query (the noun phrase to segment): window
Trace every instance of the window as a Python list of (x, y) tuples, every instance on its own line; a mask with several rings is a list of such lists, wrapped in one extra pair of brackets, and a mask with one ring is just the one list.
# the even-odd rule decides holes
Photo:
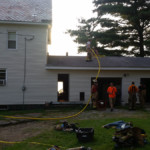
[(84, 92), (80, 92), (80, 101), (84, 101), (85, 99), (85, 93)]
[(0, 69), (0, 86), (4, 86), (6, 83), (6, 70), (4, 69)]
[(16, 32), (8, 32), (8, 49), (16, 49)]
[(57, 82), (58, 86), (58, 101), (61, 102), (65, 102), (69, 101), (69, 74), (58, 74), (58, 84)]
[(64, 92), (64, 82), (58, 82), (58, 94), (60, 94)]

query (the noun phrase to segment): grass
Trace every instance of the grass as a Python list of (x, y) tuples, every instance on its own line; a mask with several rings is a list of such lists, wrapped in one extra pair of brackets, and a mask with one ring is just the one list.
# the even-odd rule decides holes
[(45, 113), (46, 110), (42, 109), (36, 109), (34, 110), (15, 110), (17, 111), (9, 110), (2, 110), (0, 111), (0, 115), (9, 115), (7, 116), (12, 115), (21, 115), (29, 113)]
[[(46, 150), (51, 147), (50, 145), (54, 145), (62, 146), (61, 150), (65, 150), (68, 148), (81, 146), (90, 147), (94, 150), (114, 150), (114, 145), (116, 144), (112, 141), (112, 137), (115, 131), (115, 129), (106, 129), (102, 128), (102, 126), (108, 123), (115, 122), (113, 121), (123, 120), (127, 122), (132, 121), (134, 126), (140, 127), (141, 128), (145, 130), (147, 135), (150, 135), (150, 116), (149, 112), (143, 111), (140, 112), (144, 114), (144, 117), (124, 117), (120, 117), (114, 116), (116, 117), (104, 117), (97, 119), (93, 119), (79, 120), (69, 119), (68, 122), (75, 122), (79, 124), (79, 127), (84, 127), (82, 128), (90, 127), (94, 128), (94, 140), (90, 142), (79, 142), (77, 138), (75, 133), (64, 132), (60, 131), (52, 130), (45, 130), (44, 132), (37, 136), (32, 138), (26, 139), (24, 142), (26, 143), (15, 144), (11, 145), (3, 144), (0, 145), (0, 150)], [(134, 149), (141, 150), (149, 150), (150, 148), (150, 144), (148, 144), (143, 147), (138, 147)], [(34, 142), (32, 141), (36, 142), (48, 144), (50, 146), (45, 145), (41, 145), (31, 144), (28, 142)], [(127, 150), (130, 148), (122, 149), (124, 148), (120, 149), (118, 150)], [(148, 136), (147, 138), (149, 142), (150, 141), (150, 137)], [(61, 110), (67, 111), (67, 109), (63, 109)], [(70, 110), (69, 108), (68, 113)]]
[[(73, 110), (80, 110), (86, 105), (78, 105), (80, 106), (76, 106), (62, 107), (52, 106), (47, 109), (35, 109), (29, 110), (31, 109), (27, 110), (29, 109), (21, 110), (15, 110), (17, 111), (13, 110), (0, 110), (0, 115), (22, 115), (30, 113), (40, 113), (44, 115), (51, 111), (53, 112), (57, 111), (55, 112), (67, 112)], [(89, 107), (85, 110), (89, 110), (90, 109)]]

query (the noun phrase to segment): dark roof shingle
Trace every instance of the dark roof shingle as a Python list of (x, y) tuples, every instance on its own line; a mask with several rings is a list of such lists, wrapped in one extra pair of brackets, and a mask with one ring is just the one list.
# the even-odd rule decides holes
[[(150, 58), (134, 57), (101, 57), (99, 58), (101, 67), (116, 67), (137, 68), (150, 68)], [(48, 57), (47, 66), (50, 67), (86, 67), (98, 67), (98, 63), (96, 58), (92, 58), (94, 59), (90, 62), (86, 62), (86, 57), (76, 56), (50, 56)]]

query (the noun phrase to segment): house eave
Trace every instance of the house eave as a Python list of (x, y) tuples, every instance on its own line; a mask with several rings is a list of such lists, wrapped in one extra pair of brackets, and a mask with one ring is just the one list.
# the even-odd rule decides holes
[(10, 21), (0, 20), (0, 24), (14, 24), (27, 25), (34, 25), (47, 26), (51, 26), (51, 23), (47, 23), (37, 22), (33, 22), (19, 21)]
[[(56, 66), (58, 67), (54, 66), (46, 66), (45, 69), (48, 70), (94, 70), (92, 71), (97, 70), (99, 70), (99, 68), (97, 67), (66, 67)], [(100, 70), (103, 70), (109, 71), (110, 69), (110, 71), (113, 70), (111, 71), (116, 70), (116, 71), (123, 70), (127, 70), (132, 71), (130, 70), (139, 71), (150, 71), (150, 68), (142, 68), (138, 67), (140, 68), (136, 67), (101, 67)]]

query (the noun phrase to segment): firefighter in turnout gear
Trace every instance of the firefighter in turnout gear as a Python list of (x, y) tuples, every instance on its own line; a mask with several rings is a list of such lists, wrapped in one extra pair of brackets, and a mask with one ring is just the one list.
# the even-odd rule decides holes
[(133, 83), (129, 86), (128, 91), (129, 96), (128, 100), (129, 106), (129, 110), (135, 110), (136, 101), (137, 101), (136, 93), (138, 92), (138, 88), (136, 87), (134, 82), (131, 82)]
[(86, 45), (87, 56), (86, 59), (87, 62), (92, 61), (92, 56), (91, 43), (91, 39), (89, 39)]
[(92, 99), (92, 103), (93, 109), (96, 109), (97, 106), (96, 106), (98, 99), (98, 83), (96, 79), (94, 79), (93, 82), (92, 88), (91, 89), (92, 97), (91, 101)]
[(141, 108), (144, 108), (145, 103), (146, 99), (146, 85), (142, 83), (140, 83), (140, 86), (138, 88), (138, 92), (140, 105)]

